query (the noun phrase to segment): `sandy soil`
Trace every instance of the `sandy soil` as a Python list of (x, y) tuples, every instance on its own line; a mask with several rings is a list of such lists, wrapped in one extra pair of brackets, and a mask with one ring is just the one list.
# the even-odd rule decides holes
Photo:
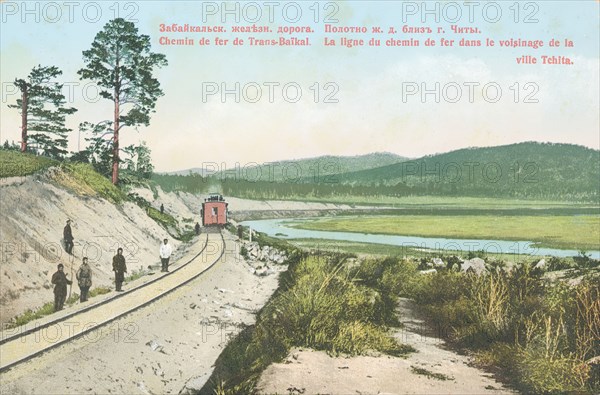
[(260, 309), (277, 287), (277, 276), (258, 277), (250, 273), (247, 266), (239, 257), (233, 236), (226, 234), (226, 253), (223, 260), (198, 279), (158, 301), (105, 327), (66, 345), (58, 347), (31, 361), (19, 365), (3, 374), (0, 380), (0, 394), (62, 394), (111, 393), (144, 394), (178, 393), (184, 388), (200, 388), (210, 376), (214, 363), (230, 337), (238, 332), (240, 325), (253, 323), (254, 311)]
[[(331, 357), (322, 351), (293, 349), (284, 362), (270, 365), (260, 378), (257, 388), (260, 393), (325, 394), (496, 394), (513, 393), (490, 375), (472, 366), (472, 362), (469, 357), (458, 354), (446, 348), (443, 341), (433, 333), (417, 315), (413, 303), (403, 298), (400, 303), (399, 312), (404, 328), (395, 334), (398, 341), (412, 346), (418, 351), (410, 355), (406, 359), (387, 356)], [(413, 369), (424, 369), (432, 373), (444, 374), (443, 379), (415, 373)]]
[[(0, 394), (57, 394), (116, 393), (139, 394), (178, 393), (201, 388), (210, 376), (214, 363), (229, 339), (239, 331), (239, 326), (254, 322), (254, 312), (260, 309), (277, 287), (277, 274), (257, 278), (239, 256), (234, 238), (228, 233), (225, 258), (200, 278), (149, 306), (3, 373), (0, 379)], [(125, 247), (130, 271), (159, 263), (157, 251), (161, 238), (170, 236), (137, 206), (130, 203), (117, 207), (101, 199), (77, 196), (36, 176), (5, 180), (0, 185), (0, 228), (3, 245), (0, 263), (0, 318), (3, 323), (28, 308), (39, 306), (53, 298), (49, 280), (58, 262), (66, 264), (66, 272), (78, 267), (83, 254), (89, 256), (94, 270), (94, 286), (112, 286), (111, 259), (118, 245)], [(487, 374), (471, 366), (470, 360), (445, 348), (443, 342), (427, 330), (409, 301), (403, 300), (399, 310), (405, 327), (395, 335), (399, 341), (412, 345), (419, 351), (404, 359), (385, 356), (366, 356), (350, 358), (332, 358), (323, 353), (310, 350), (293, 350), (284, 363), (271, 365), (262, 375), (258, 388), (263, 393), (458, 393), (497, 394), (510, 392)], [(162, 202), (167, 211), (183, 223), (193, 227), (201, 201), (200, 197), (180, 192), (166, 194), (159, 190), (156, 198), (150, 190), (138, 190), (140, 194), (158, 208)], [(258, 201), (228, 198), (230, 211), (305, 211), (350, 210), (351, 206), (319, 203)], [(67, 256), (59, 243), (66, 218), (71, 218), (76, 244), (74, 258)], [(414, 372), (415, 367), (445, 375), (447, 381)], [(173, 260), (185, 253), (181, 247)], [(181, 246), (173, 239), (174, 247)]]
[[(174, 248), (181, 246), (165, 230), (147, 216), (145, 212), (135, 204), (125, 203), (121, 206), (116, 206), (102, 199), (77, 195), (56, 185), (43, 175), (17, 177), (0, 180), (0, 234), (2, 241), (0, 261), (0, 323), (6, 323), (26, 310), (38, 308), (53, 299), (51, 279), (58, 263), (63, 263), (69, 276), (78, 269), (82, 256), (88, 256), (94, 275), (92, 288), (102, 286), (113, 287), (112, 257), (118, 247), (123, 247), (130, 273), (159, 264), (158, 247), (164, 237), (168, 237)], [(184, 228), (191, 229), (198, 220), (202, 197), (183, 192), (167, 193), (158, 188), (156, 194), (149, 189), (137, 188), (133, 190), (157, 208), (163, 203), (166, 212), (174, 216)], [(351, 206), (319, 203), (247, 200), (227, 197), (231, 212), (272, 212), (346, 210)], [(74, 255), (70, 256), (63, 250), (62, 233), (66, 219), (71, 219), (75, 240)], [(75, 284), (72, 293), (80, 292)]]
[[(113, 287), (112, 259), (118, 247), (124, 248), (129, 274), (159, 263), (158, 249), (162, 238), (168, 238), (175, 250), (181, 243), (174, 239), (139, 207), (131, 202), (116, 206), (102, 199), (75, 195), (51, 182), (43, 176), (31, 176), (3, 180), (0, 186), (0, 232), (2, 241), (0, 263), (0, 322), (4, 323), (28, 309), (36, 308), (54, 299), (50, 279), (58, 263), (65, 264), (65, 272), (70, 278), (80, 265), (82, 256), (88, 256), (93, 272), (93, 288), (101, 286)], [(159, 190), (159, 200), (179, 218), (194, 218), (194, 211), (175, 194), (166, 194)], [(63, 229), (67, 218), (72, 220), (72, 230), (75, 238), (74, 255), (70, 256), (64, 251), (62, 240)], [(79, 288), (75, 285), (72, 292), (79, 293)], [(174, 259), (182, 253), (176, 252)]]

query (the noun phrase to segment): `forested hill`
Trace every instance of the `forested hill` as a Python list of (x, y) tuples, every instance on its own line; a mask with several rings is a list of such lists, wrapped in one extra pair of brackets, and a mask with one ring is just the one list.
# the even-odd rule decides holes
[[(600, 196), (600, 151), (574, 145), (527, 142), (498, 147), (470, 148), (408, 160), (392, 154), (378, 153), (355, 157), (325, 157), (265, 164), (258, 167), (245, 166), (226, 174), (217, 174), (208, 178), (195, 174), (184, 176), (154, 174), (153, 180), (162, 186), (164, 190), (184, 190), (195, 193), (220, 192), (226, 195), (258, 199), (338, 199), (345, 196), (361, 196), (367, 198), (386, 196), (455, 196), (492, 197), (587, 202), (599, 204)], [(371, 168), (367, 167), (386, 161), (387, 165)], [(345, 172), (344, 169), (357, 169), (362, 166), (363, 170)]]
[(441, 154), (428, 156), (378, 168), (340, 174), (335, 176), (341, 184), (357, 186), (381, 186), (392, 187), (400, 194), (412, 193), (417, 194), (476, 196), (504, 196), (509, 197), (590, 200), (597, 200), (600, 195), (600, 151), (576, 145), (528, 142), (496, 147), (468, 148)]
[(378, 152), (356, 156), (323, 156), (311, 158), (278, 161), (261, 164), (241, 164), (238, 168), (234, 168), (215, 174), (218, 179), (231, 178), (255, 181), (284, 182), (296, 182), (302, 180), (309, 182), (319, 182), (324, 176), (334, 174), (355, 172), (399, 163), (408, 159), (389, 152)]
[(204, 177), (211, 176), (218, 179), (231, 178), (254, 181), (284, 182), (289, 181), (307, 180), (307, 182), (316, 181), (323, 175), (327, 175), (360, 171), (389, 165), (408, 160), (407, 158), (389, 152), (379, 152), (356, 156), (334, 156), (330, 155), (310, 158), (276, 161), (260, 164), (252, 163), (229, 164), (227, 169), (218, 169), (213, 166), (209, 166), (164, 173), (164, 175), (175, 175), (182, 176), (196, 174)]

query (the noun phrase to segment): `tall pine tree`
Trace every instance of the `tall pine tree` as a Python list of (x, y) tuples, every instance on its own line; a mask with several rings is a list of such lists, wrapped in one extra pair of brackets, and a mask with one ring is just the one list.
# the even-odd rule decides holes
[(150, 121), (150, 114), (154, 109), (157, 98), (163, 95), (159, 82), (153, 75), (154, 67), (162, 67), (168, 65), (165, 55), (150, 52), (150, 36), (138, 34), (138, 30), (134, 24), (121, 18), (117, 18), (107, 23), (104, 27), (95, 37), (91, 49), (83, 52), (85, 67), (78, 72), (82, 79), (93, 80), (99, 88), (99, 94), (114, 103), (114, 109), (111, 120), (105, 120), (96, 125), (88, 125), (88, 129), (98, 132), (103, 129), (112, 131), (112, 183), (117, 185), (119, 177), (119, 134), (122, 128), (128, 126), (148, 126)]
[(63, 72), (55, 66), (43, 67), (39, 65), (34, 67), (26, 79), (16, 79), (14, 83), (21, 91), (21, 98), (14, 104), (8, 107), (20, 109), (22, 125), (21, 142), (21, 151), (34, 150), (38, 153), (55, 158), (62, 158), (67, 152), (67, 134), (72, 130), (65, 126), (66, 115), (72, 114), (77, 111), (75, 108), (65, 107), (66, 101), (62, 91), (63, 85), (53, 80)]

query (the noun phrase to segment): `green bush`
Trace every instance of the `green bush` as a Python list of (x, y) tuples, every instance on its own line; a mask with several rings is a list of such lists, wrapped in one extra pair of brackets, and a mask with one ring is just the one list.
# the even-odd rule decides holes
[[(15, 328), (26, 324), (32, 321), (54, 313), (54, 302), (49, 302), (36, 309), (29, 309), (20, 315), (14, 318), (7, 326), (9, 328)], [(89, 298), (104, 294), (111, 292), (111, 289), (106, 287), (98, 287), (89, 291)], [(79, 294), (74, 293), (65, 301), (65, 305), (69, 306), (75, 304), (79, 298)]]
[[(275, 317), (270, 327), (270, 338), (278, 338), (288, 347), (298, 346), (311, 347), (315, 349), (354, 354), (366, 351), (367, 343), (361, 343), (350, 347), (347, 342), (340, 339), (340, 326), (355, 322), (369, 323), (375, 316), (376, 306), (380, 301), (376, 293), (366, 287), (355, 284), (346, 274), (341, 264), (333, 266), (325, 259), (317, 257), (308, 257), (293, 269), (297, 280), (291, 288), (277, 296), (265, 309), (264, 317)], [(369, 327), (371, 334), (375, 332), (374, 327)], [(377, 349), (377, 344), (372, 344), (374, 350), (383, 351)], [(377, 337), (366, 337), (369, 339)]]
[[(290, 255), (290, 268), (283, 276), (280, 288), (258, 315), (256, 326), (247, 328), (226, 348), (219, 360), (212, 377), (212, 384), (222, 393), (245, 393), (252, 392), (254, 384), (265, 367), (284, 358), (291, 347), (307, 347), (335, 354), (353, 355), (377, 352), (400, 356), (414, 350), (400, 344), (389, 335), (387, 326), (382, 323), (394, 320), (389, 317), (381, 317), (381, 311), (395, 314), (385, 308), (380, 286), (381, 282), (375, 278), (359, 279), (356, 271), (347, 269), (344, 256), (333, 254), (329, 256), (307, 256), (294, 251)], [(385, 270), (379, 270), (381, 277)]]
[(567, 357), (550, 358), (543, 354), (527, 350), (521, 353), (522, 358), (518, 361), (520, 385), (529, 392), (536, 393), (555, 393), (580, 392), (586, 389), (586, 384), (589, 378), (590, 367), (582, 361)]
[(533, 265), (526, 264), (510, 273), (500, 271), (481, 276), (450, 272), (442, 272), (428, 276), (415, 293), (416, 302), (421, 303), (434, 325), (444, 329), (439, 332), (460, 346), (477, 351), (480, 361), (500, 368), (520, 390), (529, 393), (596, 392), (600, 389), (600, 376), (586, 361), (600, 354), (600, 281), (591, 274), (576, 285), (560, 282), (550, 283), (542, 279), (540, 271), (533, 269)]
[(109, 293), (113, 290), (112, 289), (107, 287), (96, 287), (98, 288), (91, 289), (88, 294), (89, 298), (93, 298), (93, 297)]
[(58, 161), (44, 156), (37, 156), (31, 153), (22, 153), (18, 151), (0, 149), (0, 178), (26, 176), (55, 165), (59, 163)]
[(70, 162), (62, 162), (61, 167), (64, 173), (55, 175), (55, 180), (64, 186), (73, 190), (77, 193), (95, 195), (97, 195), (113, 203), (118, 204), (122, 202), (127, 198), (124, 192), (123, 192), (108, 179), (95, 171), (92, 165), (86, 163)]
[(345, 353), (353, 355), (360, 354), (364, 354), (366, 350), (377, 350), (390, 355), (403, 355), (413, 350), (409, 347), (401, 345), (380, 327), (376, 326), (372, 324), (359, 321), (353, 321), (351, 322), (344, 322), (340, 325), (338, 334), (335, 337), (333, 343), (333, 350), (344, 350)]
[(48, 302), (39, 308), (35, 309), (29, 309), (20, 315), (14, 318), (7, 326), (9, 328), (15, 328), (26, 324), (31, 321), (38, 319), (50, 314), (54, 313), (54, 302)]

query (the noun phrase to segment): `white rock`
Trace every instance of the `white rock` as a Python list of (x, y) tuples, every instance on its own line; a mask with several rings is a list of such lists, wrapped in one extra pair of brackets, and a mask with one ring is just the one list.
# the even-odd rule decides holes
[(466, 261), (462, 264), (461, 268), (463, 272), (473, 271), (475, 274), (480, 275), (486, 272), (485, 262), (483, 259), (479, 258), (475, 258)]
[(541, 259), (534, 267), (536, 269), (546, 269), (546, 263), (545, 259)]
[(434, 267), (444, 267), (446, 266), (442, 259), (438, 258), (433, 258), (433, 263)]

